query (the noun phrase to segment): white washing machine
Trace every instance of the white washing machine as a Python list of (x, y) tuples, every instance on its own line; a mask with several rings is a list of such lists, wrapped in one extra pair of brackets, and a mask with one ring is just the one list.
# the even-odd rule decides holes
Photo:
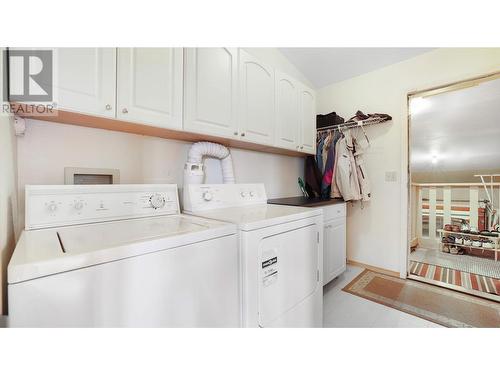
[(239, 229), (239, 242), (241, 258), (243, 325), (247, 327), (321, 327), (323, 307), (322, 290), (323, 218), (321, 209), (272, 205), (268, 205), (264, 184), (217, 184), (215, 185), (186, 185), (184, 197), (184, 212), (198, 216), (237, 224)]
[(8, 293), (9, 325), (17, 327), (241, 327), (237, 230), (235, 225), (180, 214), (177, 185), (67, 185), (62, 186), (26, 186), (26, 229), (21, 236), (8, 267)]

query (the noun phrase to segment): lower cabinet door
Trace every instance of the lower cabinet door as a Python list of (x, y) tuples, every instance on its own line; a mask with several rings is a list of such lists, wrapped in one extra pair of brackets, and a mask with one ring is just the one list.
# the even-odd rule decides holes
[(326, 222), (324, 225), (324, 265), (323, 263), (324, 279), (323, 284), (326, 284), (345, 271), (346, 267), (346, 217), (341, 217)]

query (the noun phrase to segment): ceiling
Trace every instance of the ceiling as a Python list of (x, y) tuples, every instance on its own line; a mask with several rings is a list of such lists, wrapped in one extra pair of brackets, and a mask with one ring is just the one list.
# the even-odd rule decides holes
[(351, 78), (410, 58), (432, 50), (431, 48), (278, 48), (309, 80), (316, 88), (321, 88), (331, 84)]
[[(472, 177), (479, 172), (500, 173), (500, 78), (473, 87), (418, 99), (416, 103), (411, 103), (411, 162), (412, 172), (431, 174), (436, 176), (455, 175), (459, 171), (466, 173)], [(462, 182), (460, 181), (445, 181), (449, 182)]]

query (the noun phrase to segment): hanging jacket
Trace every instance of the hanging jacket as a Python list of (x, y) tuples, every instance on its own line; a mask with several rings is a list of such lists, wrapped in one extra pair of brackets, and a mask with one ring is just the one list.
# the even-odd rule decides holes
[(371, 189), (370, 182), (368, 178), (363, 155), (365, 150), (368, 146), (368, 142), (363, 142), (362, 140), (358, 141), (358, 138), (353, 138), (354, 142), (355, 150), (354, 157), (355, 161), (358, 180), (360, 189), (361, 197), (361, 201), (369, 201), (371, 197)]
[(339, 141), (339, 153), (336, 174), (335, 178), (339, 189), (342, 196), (345, 201), (353, 201), (362, 199), (358, 177), (358, 175), (354, 155), (354, 143), (350, 131), (346, 131), (343, 138)]
[(332, 137), (328, 151), (327, 155), (327, 159), (321, 185), (321, 196), (325, 198), (330, 197), (331, 193), (331, 189), (332, 181), (334, 174), (335, 149), (337, 142), (341, 135), (339, 131), (335, 131)]
[(323, 175), (325, 172), (328, 154), (328, 151), (330, 147), (333, 135), (330, 131), (327, 135), (325, 140), (323, 144), (322, 155), (322, 165), (320, 165), (320, 168)]
[(319, 140), (317, 141), (316, 158), (317, 167), (318, 167), (322, 175), (323, 171), (322, 169), (323, 165), (323, 161), (322, 157), (323, 147), (325, 139), (325, 135), (321, 135)]
[(340, 152), (339, 151), (339, 143), (341, 142), (341, 138), (340, 136), (336, 143), (335, 149), (334, 162), (333, 176), (332, 180), (330, 197), (333, 198), (342, 198), (339, 187), (338, 186), (336, 176), (338, 172), (338, 161)]
[(306, 190), (311, 197), (319, 197), (321, 194), (321, 182), (322, 176), (315, 159), (314, 156), (307, 156), (304, 165), (304, 177), (306, 186)]

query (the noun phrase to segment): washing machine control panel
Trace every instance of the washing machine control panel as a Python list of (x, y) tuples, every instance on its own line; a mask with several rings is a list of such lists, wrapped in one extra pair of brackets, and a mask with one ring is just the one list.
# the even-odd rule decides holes
[(188, 212), (194, 212), (213, 209), (244, 206), (248, 205), (263, 204), (267, 203), (267, 197), (264, 184), (193, 184), (184, 187), (184, 210)]
[(26, 186), (25, 211), (26, 230), (69, 225), (93, 223), (105, 221), (155, 216), (180, 213), (177, 186), (173, 185), (50, 185), (40, 186), (30, 185)]

